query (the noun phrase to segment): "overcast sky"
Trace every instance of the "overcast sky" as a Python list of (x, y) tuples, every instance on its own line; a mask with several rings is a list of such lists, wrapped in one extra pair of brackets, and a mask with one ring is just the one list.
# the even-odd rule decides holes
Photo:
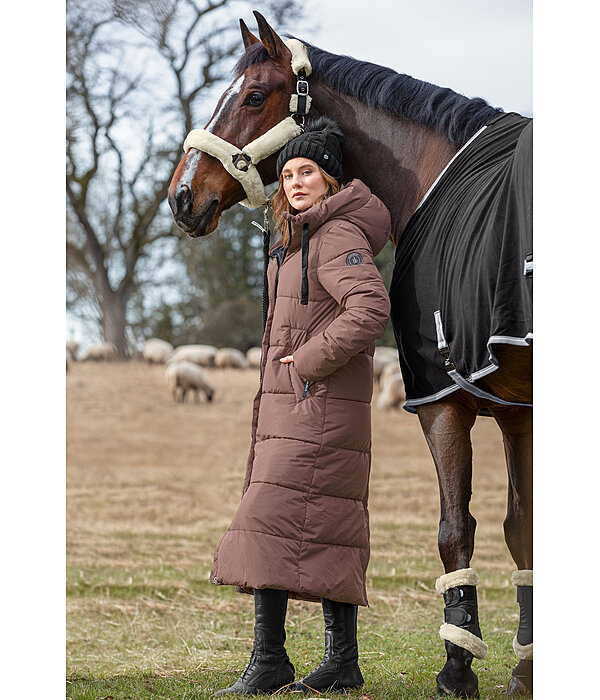
[[(293, 24), (285, 28), (324, 49), (380, 64), (438, 85), (451, 88), (469, 97), (482, 97), (494, 106), (532, 116), (533, 101), (532, 0), (342, 0), (306, 0), (306, 24), (312, 23), (314, 28), (301, 31)], [(244, 20), (253, 28), (255, 19), (251, 15)], [(260, 2), (255, 5), (260, 12)]]

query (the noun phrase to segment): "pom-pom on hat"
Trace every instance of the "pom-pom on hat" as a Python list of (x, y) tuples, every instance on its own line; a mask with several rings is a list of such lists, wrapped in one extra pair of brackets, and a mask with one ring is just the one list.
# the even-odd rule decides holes
[(341, 185), (342, 175), (342, 159), (341, 142), (344, 137), (344, 133), (335, 121), (328, 117), (323, 116), (306, 123), (304, 132), (287, 143), (281, 151), (278, 157), (276, 167), (277, 178), (279, 179), (285, 163), (292, 158), (303, 157), (313, 160), (326, 172), (336, 179)]

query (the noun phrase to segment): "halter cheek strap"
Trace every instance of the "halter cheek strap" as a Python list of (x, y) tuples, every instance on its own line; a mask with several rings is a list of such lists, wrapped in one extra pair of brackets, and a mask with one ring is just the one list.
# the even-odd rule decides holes
[(297, 123), (293, 117), (304, 117), (310, 110), (311, 98), (308, 94), (308, 84), (305, 78), (311, 74), (312, 70), (305, 45), (295, 39), (290, 39), (285, 42), (292, 54), (291, 64), (293, 72), (297, 77), (297, 93), (291, 96), (289, 108), (293, 116), (287, 117), (256, 139), (241, 149), (210, 132), (204, 129), (193, 129), (185, 139), (183, 147), (186, 152), (191, 148), (195, 148), (218, 159), (230, 175), (240, 182), (247, 196), (240, 204), (253, 209), (270, 201), (256, 167), (258, 163), (277, 151), (303, 131), (303, 126)]

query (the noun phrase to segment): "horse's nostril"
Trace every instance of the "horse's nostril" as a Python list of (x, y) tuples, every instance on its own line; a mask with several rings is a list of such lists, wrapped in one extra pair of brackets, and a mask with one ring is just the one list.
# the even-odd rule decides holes
[(186, 184), (182, 184), (177, 189), (173, 203), (170, 202), (171, 208), (174, 214), (178, 212), (185, 213), (189, 213), (191, 210), (193, 202), (193, 193), (190, 187)]

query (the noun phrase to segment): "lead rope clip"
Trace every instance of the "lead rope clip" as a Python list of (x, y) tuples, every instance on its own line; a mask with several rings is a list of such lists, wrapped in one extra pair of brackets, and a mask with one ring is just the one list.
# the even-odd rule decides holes
[[(270, 201), (267, 201), (263, 214), (263, 227), (258, 222), (252, 221), (252, 225), (259, 229), (263, 232), (263, 286), (262, 305), (263, 309), (262, 320), (262, 337), (264, 337), (268, 312), (268, 265), (269, 259), (270, 237), (269, 215)], [(261, 341), (261, 354), (259, 374), (259, 380), (262, 384), (262, 339)]]

